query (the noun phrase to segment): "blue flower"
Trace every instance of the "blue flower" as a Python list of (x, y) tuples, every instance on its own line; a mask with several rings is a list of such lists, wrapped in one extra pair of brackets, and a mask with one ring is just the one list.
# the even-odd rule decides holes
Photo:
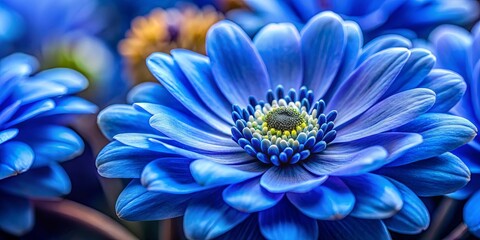
[(80, 72), (90, 81), (90, 88), (83, 95), (98, 104), (104, 104), (116, 96), (126, 88), (126, 83), (120, 81), (120, 57), (115, 55), (104, 39), (99, 37), (99, 32), (105, 28), (106, 18), (100, 13), (99, 0), (87, 0), (83, 1), (71, 0), (46, 0), (30, 2), (31, 1), (1, 0), (0, 6), (0, 58), (15, 52), (23, 52), (35, 56), (40, 62), (40, 69), (59, 67), (71, 68)]
[[(467, 86), (467, 90), (460, 103), (450, 111), (469, 120), (477, 126), (480, 126), (480, 50), (480, 24), (476, 24), (471, 33), (464, 29), (459, 27), (448, 25), (442, 26), (435, 30), (430, 37), (433, 49), (437, 54), (438, 59), (437, 64), (440, 67), (454, 71), (458, 73), (465, 79)], [(470, 230), (480, 238), (480, 137), (477, 137), (468, 144), (454, 151), (466, 164), (472, 173), (471, 181), (463, 188), (449, 196), (459, 199), (465, 199), (471, 196), (464, 209), (464, 219)]]
[(388, 229), (402, 233), (418, 233), (429, 225), (428, 211), (418, 196), (434, 196), (450, 193), (464, 186), (469, 180), (470, 173), (460, 159), (449, 152), (474, 138), (477, 130), (468, 120), (445, 113), (459, 101), (465, 90), (465, 84), (461, 77), (450, 71), (434, 69), (435, 57), (424, 49), (412, 49), (409, 40), (398, 36), (389, 35), (377, 39), (364, 46), (359, 26), (330, 12), (324, 12), (312, 18), (300, 33), (289, 23), (268, 25), (259, 32), (253, 42), (238, 26), (225, 20), (213, 26), (207, 36), (207, 57), (187, 50), (173, 50), (170, 55), (159, 53), (151, 54), (147, 63), (151, 71), (162, 84), (145, 83), (133, 89), (128, 98), (133, 105), (113, 105), (101, 112), (98, 118), (100, 128), (112, 142), (104, 148), (97, 158), (98, 171), (103, 177), (133, 179), (119, 196), (116, 206), (118, 217), (129, 220), (159, 220), (183, 216), (184, 230), (187, 238), (198, 239), (221, 237), (228, 239), (314, 239), (318, 238), (371, 239), (389, 238)]
[(2, 46), (0, 54), (11, 53), (14, 51), (19, 51), (26, 52), (30, 54), (39, 54), (46, 43), (51, 43), (70, 32), (81, 32), (89, 34), (98, 32), (102, 28), (104, 23), (96, 16), (95, 12), (98, 4), (96, 0), (77, 1), (75, 0), (47, 0), (31, 2), (30, 1), (2, 0), (0, 3), (0, 11), (1, 27), (4, 23), (7, 27), (5, 31), (3, 27), (0, 36), (0, 42)]
[(366, 34), (366, 39), (370, 39), (383, 33), (390, 32), (396, 32), (409, 37), (413, 38), (417, 35), (425, 36), (434, 27), (444, 23), (459, 24), (465, 24), (473, 21), (479, 16), (479, 6), (477, 2), (473, 0), (445, 1), (443, 0), (398, 0), (386, 1), (380, 0), (368, 1), (346, 0), (341, 1), (333, 0), (306, 0), (302, 1), (288, 0), (267, 0), (263, 1), (247, 0), (246, 1), (252, 11), (242, 10), (234, 11), (230, 14), (230, 18), (241, 25), (248, 33), (253, 34), (263, 26), (269, 23), (282, 22), (291, 22), (300, 27), (316, 14), (323, 11), (332, 11), (341, 15), (344, 19), (356, 21)]
[(56, 198), (70, 192), (70, 181), (59, 163), (77, 156), (82, 153), (84, 145), (80, 137), (73, 131), (65, 126), (72, 114), (94, 113), (97, 107), (80, 98), (71, 95), (87, 88), (87, 80), (77, 72), (66, 69), (52, 69), (43, 71), (35, 75), (29, 76), (36, 68), (38, 64), (34, 58), (23, 54), (15, 54), (0, 60), (0, 207), (0, 229), (16, 235), (23, 234), (33, 226), (33, 209), (30, 200), (35, 198), (46, 199)]

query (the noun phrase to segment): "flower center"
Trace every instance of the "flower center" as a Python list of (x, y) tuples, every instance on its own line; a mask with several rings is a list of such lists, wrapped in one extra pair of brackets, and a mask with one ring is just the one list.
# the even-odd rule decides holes
[(303, 123), (305, 123), (305, 120), (296, 107), (281, 107), (274, 109), (267, 114), (264, 119), (267, 127), (284, 131), (290, 130), (289, 131), (295, 130), (297, 126), (299, 126)]
[(151, 11), (148, 15), (135, 18), (132, 22), (131, 28), (124, 39), (119, 44), (119, 51), (126, 63), (130, 75), (135, 84), (147, 81), (157, 82), (149, 71), (145, 63), (148, 56), (154, 52), (162, 52), (169, 53), (171, 49), (182, 48), (194, 51), (202, 54), (206, 54), (205, 45), (205, 41), (208, 29), (214, 24), (223, 19), (223, 14), (218, 12), (212, 7), (207, 6), (201, 9), (188, 5), (181, 9), (173, 8), (164, 10), (159, 8)]
[(312, 154), (319, 153), (326, 149), (327, 145), (334, 140), (336, 133), (333, 122), (338, 114), (335, 110), (331, 111), (327, 114), (324, 113), (325, 103), (323, 100), (314, 101), (313, 91), (308, 91), (306, 87), (302, 87), (298, 92), (292, 89), (286, 94), (282, 86), (278, 86), (275, 91), (276, 95), (271, 89), (267, 93), (267, 101), (259, 101), (252, 97), (249, 98), (250, 102), (246, 109), (242, 109), (238, 106), (234, 104), (232, 115), (235, 124), (232, 128), (232, 137), (247, 153), (265, 163), (277, 165), (293, 164), (306, 159)]

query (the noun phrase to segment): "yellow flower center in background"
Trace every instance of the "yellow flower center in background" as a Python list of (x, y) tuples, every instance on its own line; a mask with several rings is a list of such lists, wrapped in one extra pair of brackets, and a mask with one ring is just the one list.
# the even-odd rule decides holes
[(218, 12), (212, 7), (207, 6), (201, 9), (192, 6), (188, 6), (182, 9), (155, 9), (147, 15), (139, 17), (133, 20), (131, 28), (127, 33), (126, 38), (119, 43), (119, 52), (123, 57), (132, 80), (134, 84), (149, 81), (156, 81), (152, 74), (149, 72), (145, 62), (147, 57), (154, 52), (164, 52), (168, 53), (175, 48), (182, 48), (205, 54), (205, 41), (207, 32), (210, 27), (217, 22), (223, 19), (223, 14)]

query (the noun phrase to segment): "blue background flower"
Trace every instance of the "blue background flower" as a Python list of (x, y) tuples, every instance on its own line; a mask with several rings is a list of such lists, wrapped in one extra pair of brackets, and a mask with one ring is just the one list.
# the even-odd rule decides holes
[(71, 120), (72, 114), (83, 114), (96, 113), (97, 107), (83, 99), (72, 95), (86, 88), (88, 84), (87, 80), (77, 72), (67, 69), (52, 69), (43, 71), (31, 76), (38, 66), (38, 62), (33, 57), (22, 54), (13, 54), (0, 61), (0, 122), (0, 229), (16, 235), (23, 234), (33, 226), (33, 213), (32, 204), (29, 199), (53, 199), (70, 192), (70, 182), (67, 175), (59, 163), (77, 156), (82, 153), (84, 145), (80, 137), (72, 130), (66, 126)]
[[(97, 157), (98, 172), (106, 178), (134, 178), (118, 198), (116, 207), (118, 216), (128, 220), (157, 220), (183, 216), (184, 230), (187, 238), (198, 239), (220, 237), (227, 239), (257, 237), (280, 239), (340, 238), (380, 239), (389, 237), (388, 230), (414, 235), (429, 225), (428, 211), (418, 196), (434, 196), (450, 193), (464, 186), (469, 180), (470, 172), (460, 159), (449, 152), (471, 140), (476, 134), (476, 127), (464, 118), (446, 114), (461, 98), (467, 87), (460, 76), (450, 71), (434, 69), (435, 57), (427, 50), (412, 48), (409, 40), (395, 35), (382, 36), (363, 46), (363, 36), (357, 24), (343, 20), (332, 12), (325, 12), (314, 17), (299, 33), (292, 24), (269, 25), (259, 32), (253, 42), (239, 27), (227, 21), (214, 25), (207, 37), (207, 57), (185, 50), (173, 50), (170, 55), (160, 53), (152, 54), (148, 61), (149, 68), (164, 87), (153, 83), (145, 83), (132, 90), (128, 98), (133, 105), (113, 105), (102, 112), (98, 119), (101, 130), (112, 141)], [(287, 132), (262, 130), (262, 114), (277, 119), (285, 119), (286, 115), (271, 113), (283, 106), (294, 116), (295, 111), (301, 112), (303, 121)]]
[(80, 72), (90, 81), (90, 88), (81, 95), (99, 105), (104, 105), (122, 93), (126, 92), (126, 81), (121, 78), (120, 59), (114, 52), (116, 46), (111, 46), (105, 39), (109, 32), (108, 26), (110, 19), (106, 15), (99, 0), (78, 1), (74, 0), (47, 0), (31, 2), (30, 1), (0, 0), (0, 21), (7, 26), (0, 31), (0, 58), (15, 52), (21, 52), (35, 56), (40, 62), (40, 69), (59, 67), (71, 68)]
[(288, 0), (267, 0), (263, 1), (249, 0), (245, 0), (253, 11), (251, 12), (244, 10), (234, 11), (229, 15), (232, 20), (240, 24), (248, 33), (252, 34), (256, 32), (263, 26), (269, 23), (280, 22), (292, 22), (298, 27), (303, 26), (311, 17), (320, 12), (325, 11), (332, 11), (340, 15), (345, 19), (355, 21), (358, 23), (365, 34), (366, 39), (371, 39), (381, 34), (395, 32), (413, 38), (418, 36), (425, 37), (435, 27), (443, 23), (460, 24), (466, 24), (473, 21), (478, 17), (479, 11), (479, 7), (477, 2), (473, 0), (448, 1), (440, 0), (397, 0), (387, 1), (379, 0), (369, 1), (347, 0), (340, 1), (334, 0), (319, 1), (315, 0), (306, 0), (302, 1)]
[[(467, 84), (467, 90), (460, 103), (451, 110), (452, 113), (464, 117), (468, 119), (477, 126), (480, 126), (480, 97), (479, 93), (480, 89), (480, 24), (476, 24), (471, 33), (464, 29), (459, 27), (448, 25), (442, 26), (435, 30), (430, 37), (431, 44), (433, 45), (433, 49), (437, 54), (437, 63), (439, 67), (449, 69), (458, 73), (463, 76)], [(480, 138), (476, 137), (473, 141), (455, 151), (455, 154), (459, 156), (466, 164), (472, 172), (472, 178), (466, 187), (449, 196), (459, 199), (464, 199), (471, 196), (464, 209), (464, 220), (471, 231), (480, 237), (480, 193), (473, 195), (475, 192), (480, 190)]]

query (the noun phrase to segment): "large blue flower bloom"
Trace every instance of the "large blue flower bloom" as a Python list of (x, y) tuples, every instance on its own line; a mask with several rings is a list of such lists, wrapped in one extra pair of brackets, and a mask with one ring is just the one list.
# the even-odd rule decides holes
[(347, 0), (306, 0), (302, 1), (288, 0), (268, 0), (262, 1), (250, 0), (246, 0), (252, 11), (241, 10), (232, 12), (231, 17), (234, 21), (238, 23), (251, 34), (255, 33), (259, 28), (269, 23), (278, 22), (292, 22), (299, 27), (308, 21), (311, 17), (320, 12), (325, 11), (332, 11), (341, 15), (344, 19), (356, 21), (365, 33), (368, 40), (382, 33), (395, 31), (407, 36), (413, 37), (417, 34), (424, 36), (434, 27), (444, 23), (459, 24), (464, 24), (473, 21), (478, 17), (479, 11), (479, 4), (474, 0), (445, 1), (443, 0), (393, 0), (389, 1), (379, 0), (369, 1)]
[(44, 199), (56, 198), (70, 191), (70, 180), (58, 163), (70, 159), (82, 153), (84, 145), (80, 137), (70, 129), (64, 126), (68, 121), (72, 114), (94, 113), (97, 107), (80, 98), (70, 95), (87, 88), (87, 80), (77, 72), (67, 69), (52, 69), (43, 71), (33, 76), (29, 76), (36, 68), (38, 64), (34, 58), (23, 54), (15, 54), (0, 60), (0, 191), (0, 229), (13, 234), (19, 235), (29, 230), (33, 225), (33, 209), (29, 199), (39, 198)]
[(156, 220), (183, 216), (185, 235), (192, 239), (223, 237), (229, 239), (267, 238), (272, 239), (314, 239), (318, 238), (373, 239), (389, 238), (388, 229), (402, 233), (418, 233), (429, 225), (428, 211), (418, 196), (434, 196), (453, 192), (468, 183), (470, 173), (460, 159), (449, 152), (471, 140), (476, 134), (476, 127), (466, 119), (444, 113), (459, 101), (465, 90), (465, 84), (460, 76), (452, 72), (433, 68), (436, 58), (424, 49), (412, 49), (408, 39), (391, 35), (377, 39), (364, 46), (360, 29), (354, 22), (346, 22), (330, 11), (314, 16), (300, 34), (292, 24), (271, 24), (260, 31), (253, 42), (239, 27), (227, 21), (213, 25), (207, 37), (207, 57), (185, 50), (172, 50), (171, 55), (156, 53), (149, 57), (148, 66), (164, 87), (153, 83), (141, 84), (130, 93), (129, 100), (133, 105), (114, 105), (103, 111), (98, 119), (101, 130), (113, 141), (102, 150), (97, 159), (98, 172), (103, 176), (113, 178), (134, 178), (118, 198), (116, 207), (119, 217), (129, 220)]
[[(462, 75), (466, 82), (468, 87), (466, 92), (460, 103), (453, 108), (450, 112), (468, 119), (477, 126), (480, 126), (480, 24), (477, 24), (470, 33), (464, 29), (459, 27), (448, 25), (442, 26), (435, 30), (430, 37), (433, 49), (437, 53), (438, 59), (437, 63), (440, 67), (452, 70)], [(459, 156), (466, 164), (472, 172), (472, 180), (465, 187), (451, 195), (451, 197), (462, 199), (469, 197), (477, 191), (477, 193), (470, 198), (464, 209), (464, 218), (465, 222), (473, 233), (480, 237), (480, 137), (477, 137), (468, 144), (456, 150), (455, 154)]]

